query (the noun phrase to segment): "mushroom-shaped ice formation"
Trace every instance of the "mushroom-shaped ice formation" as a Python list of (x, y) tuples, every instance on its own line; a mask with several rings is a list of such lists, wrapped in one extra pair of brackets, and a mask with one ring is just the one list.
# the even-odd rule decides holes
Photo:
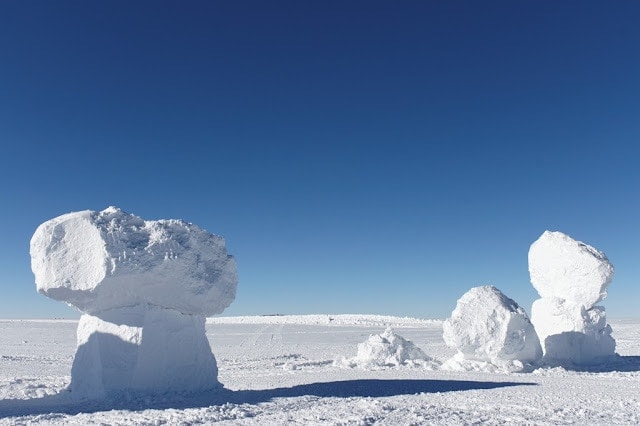
[(170, 391), (192, 391), (218, 387), (217, 366), (204, 331), (205, 317), (222, 312), (235, 298), (237, 279), (235, 259), (227, 254), (223, 238), (209, 233), (192, 224), (179, 220), (147, 221), (114, 207), (99, 211), (83, 211), (66, 214), (41, 224), (34, 233), (30, 243), (31, 264), (39, 292), (54, 299), (66, 302), (84, 312), (78, 327), (78, 348), (72, 369), (71, 391), (77, 397), (100, 397), (112, 392), (131, 390), (158, 393)]
[(615, 353), (615, 341), (611, 335), (612, 331), (606, 321), (605, 308), (594, 305), (606, 297), (608, 286), (613, 278), (614, 268), (603, 253), (588, 245), (559, 232), (545, 231), (530, 247), (528, 258), (531, 281), (541, 298), (533, 302), (531, 319), (542, 343), (545, 360), (550, 363), (567, 364), (591, 364), (596, 363)]
[(465, 361), (473, 361), (469, 365), (475, 365), (471, 369), (475, 369), (477, 362), (490, 364), (499, 369), (515, 370), (522, 369), (524, 364), (536, 362), (542, 355), (539, 339), (525, 311), (514, 301), (506, 296), (494, 286), (482, 286), (472, 288), (461, 297), (451, 315), (443, 324), (443, 337), (447, 345), (458, 350), (458, 354), (445, 364), (444, 368), (464, 369)]

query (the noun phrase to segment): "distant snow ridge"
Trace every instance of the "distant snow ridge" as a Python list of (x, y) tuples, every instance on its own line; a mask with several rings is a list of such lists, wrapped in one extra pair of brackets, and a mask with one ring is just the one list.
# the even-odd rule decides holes
[(456, 370), (518, 371), (523, 369), (525, 365), (536, 362), (542, 355), (540, 343), (534, 329), (524, 309), (493, 286), (473, 287), (459, 299), (451, 317), (443, 323), (443, 337), (447, 345), (458, 350), (457, 354), (443, 364), (443, 369)]
[(613, 279), (614, 268), (603, 253), (588, 245), (559, 232), (545, 231), (530, 247), (528, 258), (531, 281), (541, 297), (532, 304), (532, 321), (543, 346), (545, 360), (549, 363), (586, 365), (600, 362), (615, 354), (615, 341), (611, 335), (612, 331), (606, 320), (605, 307), (595, 305), (606, 297), (608, 286)]
[(235, 258), (227, 254), (223, 238), (209, 233), (192, 224), (178, 220), (147, 221), (114, 207), (99, 211), (83, 211), (66, 214), (39, 225), (32, 238), (30, 247), (31, 263), (38, 291), (54, 299), (64, 301), (84, 312), (78, 326), (78, 347), (72, 369), (71, 389), (74, 396), (98, 398), (112, 392), (134, 390), (154, 393), (200, 390), (218, 387), (216, 363), (205, 334), (205, 316), (221, 313), (235, 298), (237, 283)]
[(380, 315), (358, 314), (311, 314), (307, 315), (270, 315), (248, 316), (221, 316), (207, 319), (207, 323), (214, 324), (295, 324), (331, 326), (362, 325), (400, 328), (405, 327), (416, 327), (433, 324), (438, 324), (443, 321), (439, 319), (423, 319), (408, 317), (401, 317)]
[(388, 327), (383, 333), (375, 335), (370, 335), (367, 341), (358, 344), (358, 348), (357, 355), (352, 358), (343, 358), (336, 361), (334, 365), (351, 368), (356, 367), (367, 369), (385, 367), (414, 366), (419, 366), (430, 369), (436, 368), (439, 364), (426, 354), (412, 342), (406, 340)]

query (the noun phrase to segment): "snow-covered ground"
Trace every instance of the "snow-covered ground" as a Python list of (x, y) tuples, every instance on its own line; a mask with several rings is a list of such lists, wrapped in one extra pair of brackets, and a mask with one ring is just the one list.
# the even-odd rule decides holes
[(443, 342), (441, 321), (375, 316), (345, 315), (316, 315), (308, 316), (221, 317), (207, 320), (206, 331), (218, 363), (220, 380), (226, 388), (221, 392), (151, 398), (135, 395), (99, 402), (74, 403), (66, 392), (75, 351), (77, 321), (0, 321), (0, 424), (199, 424), (203, 423), (240, 424), (437, 424), (640, 424), (640, 320), (610, 320), (621, 359), (593, 371), (570, 371), (560, 368), (540, 368), (530, 373), (455, 372), (429, 368), (416, 364), (362, 368), (347, 368), (335, 360), (355, 357), (360, 343), (391, 325), (395, 333), (412, 342), (435, 360), (444, 361), (456, 353)]

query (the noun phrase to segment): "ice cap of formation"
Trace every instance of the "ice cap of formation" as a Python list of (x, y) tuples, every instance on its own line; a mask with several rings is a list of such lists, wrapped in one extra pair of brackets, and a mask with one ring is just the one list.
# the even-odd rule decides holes
[(131, 390), (155, 393), (170, 391), (194, 391), (218, 387), (216, 362), (205, 334), (205, 317), (223, 312), (235, 298), (237, 279), (235, 258), (227, 254), (224, 239), (181, 220), (147, 221), (114, 207), (99, 211), (85, 211), (69, 213), (47, 221), (37, 228), (30, 242), (31, 265), (39, 292), (54, 299), (66, 302), (84, 312), (78, 326), (78, 347), (72, 368), (71, 390), (74, 395), (81, 397), (101, 397), (112, 392)]
[(366, 341), (358, 344), (357, 355), (352, 358), (336, 360), (335, 364), (339, 366), (346, 367), (374, 368), (396, 366), (423, 366), (424, 368), (433, 369), (439, 364), (426, 354), (412, 342), (395, 333), (389, 326), (382, 334), (370, 335)]
[(558, 363), (589, 364), (597, 362), (615, 353), (615, 341), (611, 335), (611, 327), (607, 324), (604, 307), (595, 305), (606, 297), (608, 286), (613, 278), (614, 268), (602, 252), (561, 232), (545, 231), (530, 247), (528, 258), (531, 281), (541, 298), (533, 302), (532, 310), (532, 322), (543, 345), (545, 360)]
[(524, 309), (493, 286), (481, 286), (472, 288), (459, 299), (450, 317), (443, 324), (443, 337), (446, 344), (458, 350), (457, 354), (443, 365), (444, 369), (461, 370), (502, 370), (513, 371), (522, 370), (526, 364), (533, 363), (543, 355), (538, 337)]

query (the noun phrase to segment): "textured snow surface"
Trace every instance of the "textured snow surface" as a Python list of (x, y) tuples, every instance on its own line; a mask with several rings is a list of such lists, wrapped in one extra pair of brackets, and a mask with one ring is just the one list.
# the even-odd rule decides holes
[(344, 358), (337, 360), (335, 364), (339, 366), (349, 367), (370, 368), (397, 366), (421, 366), (425, 368), (435, 368), (438, 364), (421, 349), (416, 346), (413, 342), (408, 341), (388, 327), (383, 333), (371, 335), (366, 341), (358, 344), (356, 356), (348, 359)]
[(582, 305), (587, 309), (606, 298), (607, 288), (613, 278), (614, 268), (603, 253), (584, 243), (573, 239), (567, 235), (560, 232), (545, 231), (531, 246), (528, 255), (530, 278), (534, 287), (538, 292), (541, 298), (556, 298), (569, 300)]
[[(491, 366), (481, 367), (486, 364), (517, 370), (522, 368), (524, 363), (536, 362), (542, 355), (541, 346), (535, 331), (524, 309), (493, 286), (473, 287), (459, 299), (451, 317), (443, 323), (443, 337), (446, 344), (458, 350), (458, 355), (446, 364), (444, 368), (476, 370), (482, 368), (491, 368)], [(465, 363), (465, 359), (473, 362)]]
[(612, 328), (607, 324), (604, 307), (594, 305), (606, 297), (608, 286), (613, 278), (614, 268), (603, 253), (560, 232), (545, 231), (531, 246), (529, 252), (529, 269), (532, 283), (542, 298), (534, 301), (531, 312), (531, 320), (542, 343), (545, 361), (554, 364), (591, 364), (598, 363), (615, 354), (615, 341), (612, 335)]
[(50, 220), (39, 226), (32, 237), (30, 246), (31, 264), (35, 276), (38, 291), (54, 299), (66, 302), (89, 314), (111, 309), (146, 303), (179, 311), (183, 313), (208, 316), (221, 313), (235, 298), (237, 282), (235, 258), (227, 254), (223, 238), (209, 233), (192, 224), (179, 220), (167, 220), (147, 221), (114, 207), (110, 207), (102, 211), (83, 211), (66, 214)]
[[(69, 375), (76, 346), (75, 338), (77, 323), (66, 321), (0, 321), (0, 424), (82, 425), (93, 424), (125, 425), (194, 424), (249, 425), (299, 424), (312, 425), (531, 424), (640, 425), (640, 320), (612, 321), (621, 358), (596, 370), (582, 371), (543, 367), (529, 374), (496, 372), (457, 372), (397, 366), (375, 369), (345, 369), (333, 365), (334, 358), (354, 356), (358, 346), (370, 335), (383, 333), (385, 325), (367, 325), (377, 319), (352, 316), (354, 323), (312, 325), (274, 317), (274, 323), (267, 323), (265, 317), (243, 323), (232, 318), (215, 318), (215, 322), (206, 324), (207, 334), (219, 364), (219, 379), (225, 386), (225, 391), (165, 396), (125, 397), (90, 403), (74, 403), (64, 390), (70, 381)], [(407, 325), (397, 332), (436, 359), (449, 359), (456, 351), (443, 343), (441, 322), (433, 321), (413, 326)]]

